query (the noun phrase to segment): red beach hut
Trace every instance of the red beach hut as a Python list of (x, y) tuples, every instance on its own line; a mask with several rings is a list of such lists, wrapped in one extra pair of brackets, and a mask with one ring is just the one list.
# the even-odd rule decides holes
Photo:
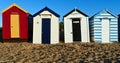
[(25, 10), (19, 6), (15, 4), (13, 4), (7, 8), (6, 9), (2, 11), (2, 35), (3, 41), (6, 40), (26, 40), (24, 41), (28, 40), (28, 19), (29, 13)]

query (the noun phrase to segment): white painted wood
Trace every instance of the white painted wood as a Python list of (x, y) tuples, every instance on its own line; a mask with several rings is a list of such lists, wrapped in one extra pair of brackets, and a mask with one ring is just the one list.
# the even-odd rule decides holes
[(41, 43), (41, 37), (42, 39), (41, 35), (42, 29), (41, 30), (42, 24), (42, 23), (41, 19), (39, 15), (37, 15), (37, 16), (33, 18), (33, 42), (34, 44), (38, 44)]
[(109, 37), (110, 32), (110, 28), (109, 19), (102, 19), (102, 42), (105, 43), (109, 43), (110, 41), (110, 35)]
[(72, 33), (73, 35), (72, 28), (72, 20), (69, 18), (64, 18), (64, 30), (65, 34), (64, 32), (65, 38), (65, 43), (72, 43), (73, 41), (73, 37)]
[(56, 18), (54, 15), (53, 18), (51, 20), (51, 44), (54, 44), (59, 43), (59, 18)]
[[(50, 18), (51, 20), (51, 33), (50, 37), (51, 35), (50, 41), (51, 39), (50, 43), (53, 44), (59, 43), (59, 17), (57, 17), (48, 11), (46, 11), (48, 10), (44, 11), (38, 15), (33, 18), (33, 43), (36, 44), (41, 44), (42, 42), (42, 20), (41, 22), (42, 18)], [(36, 23), (39, 22), (39, 24)]]
[(83, 17), (85, 18), (81, 18), (81, 32), (82, 42), (90, 42), (89, 33), (89, 26), (88, 21), (88, 17)]

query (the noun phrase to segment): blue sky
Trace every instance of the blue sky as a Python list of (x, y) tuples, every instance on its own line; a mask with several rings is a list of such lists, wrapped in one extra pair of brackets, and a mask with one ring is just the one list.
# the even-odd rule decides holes
[[(29, 13), (34, 14), (46, 6), (48, 7), (57, 13), (61, 16), (60, 19), (62, 22), (63, 15), (64, 15), (76, 7), (80, 10), (88, 15), (90, 16), (88, 17), (90, 17), (96, 13), (102, 10), (107, 8), (109, 10), (116, 15), (120, 14), (120, 0), (1, 0), (0, 3), (0, 11), (1, 11), (9, 6), (14, 3), (18, 4), (20, 6), (24, 9), (28, 11)], [(0, 28), (2, 25), (2, 17), (1, 15), (3, 14), (0, 14)]]

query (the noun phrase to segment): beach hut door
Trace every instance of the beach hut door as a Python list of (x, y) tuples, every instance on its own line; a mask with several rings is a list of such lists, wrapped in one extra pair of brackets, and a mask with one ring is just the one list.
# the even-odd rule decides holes
[(80, 19), (79, 19), (75, 18), (77, 19), (72, 19), (72, 25), (73, 29), (72, 27), (73, 31), (73, 41), (81, 41), (81, 30), (80, 23)]
[(11, 34), (11, 38), (19, 38), (20, 37), (19, 32), (19, 15), (17, 14), (11, 14), (10, 19), (11, 17), (10, 22)]
[(49, 18), (43, 18), (42, 21), (42, 43), (45, 44), (50, 44), (50, 29), (51, 25), (50, 27), (51, 21)]

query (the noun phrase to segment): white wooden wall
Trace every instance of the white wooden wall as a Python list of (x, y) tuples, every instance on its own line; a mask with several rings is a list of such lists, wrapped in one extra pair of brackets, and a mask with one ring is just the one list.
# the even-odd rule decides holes
[(50, 41), (51, 39), (50, 43), (53, 44), (59, 43), (59, 18), (52, 14), (48, 11), (44, 11), (38, 15), (34, 17), (33, 18), (33, 43), (36, 44), (41, 44), (42, 42), (42, 18), (50, 18), (51, 20), (51, 36), (50, 34), (51, 38)]

